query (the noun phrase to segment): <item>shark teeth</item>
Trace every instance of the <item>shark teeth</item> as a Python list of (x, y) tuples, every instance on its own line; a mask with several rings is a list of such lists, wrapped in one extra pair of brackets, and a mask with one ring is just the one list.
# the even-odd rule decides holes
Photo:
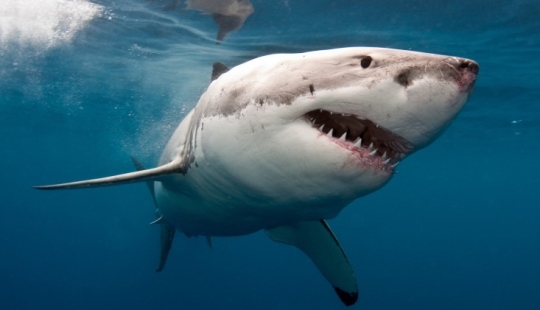
[(377, 124), (361, 116), (352, 114), (316, 109), (305, 114), (305, 119), (308, 123), (312, 127), (328, 137), (340, 142), (348, 144), (348, 149), (360, 149), (365, 155), (377, 160), (377, 162), (391, 168), (408, 153), (413, 149), (413, 145), (405, 139)]

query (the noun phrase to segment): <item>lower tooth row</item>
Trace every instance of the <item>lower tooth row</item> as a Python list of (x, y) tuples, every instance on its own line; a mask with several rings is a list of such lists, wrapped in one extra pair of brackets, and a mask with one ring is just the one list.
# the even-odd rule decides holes
[[(368, 155), (373, 156), (377, 153), (378, 149), (374, 149), (373, 147), (373, 143), (371, 143), (367, 149), (372, 151)], [(382, 156), (383, 162), (383, 164), (387, 164), (389, 163), (391, 158), (388, 158), (387, 155), (386, 150)], [(361, 146), (362, 139), (361, 138), (357, 138), (357, 140), (352, 144), (356, 147), (360, 148)], [(347, 140), (346, 139), (346, 131), (339, 139), (343, 141)], [(332, 137), (333, 137), (333, 127), (327, 134), (327, 136)], [(323, 127), (324, 129), (324, 124), (318, 128), (322, 133)], [(400, 162), (396, 162), (396, 163), (392, 165), (392, 168), (396, 167), (399, 163)]]

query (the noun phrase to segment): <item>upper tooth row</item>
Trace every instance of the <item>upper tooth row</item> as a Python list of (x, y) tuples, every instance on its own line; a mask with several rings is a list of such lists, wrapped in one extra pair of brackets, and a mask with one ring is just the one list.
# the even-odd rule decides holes
[[(351, 116), (350, 114), (342, 113), (338, 113), (330, 111), (328, 111), (330, 115), (338, 114), (344, 116)], [(321, 109), (319, 109), (319, 112), (321, 113), (324, 111)]]
[[(331, 115), (339, 115), (348, 117), (353, 116), (359, 119), (360, 120), (364, 120), (360, 116), (351, 114), (343, 113), (328, 111), (327, 112)], [(319, 109), (320, 114), (321, 113), (324, 112), (323, 110)], [(310, 119), (313, 123), (315, 119), (313, 118)]]

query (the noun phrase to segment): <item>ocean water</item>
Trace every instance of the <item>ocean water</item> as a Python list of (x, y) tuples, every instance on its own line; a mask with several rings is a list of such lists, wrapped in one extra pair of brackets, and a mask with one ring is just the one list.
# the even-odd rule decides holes
[(158, 228), (147, 224), (154, 219), (152, 199), (143, 184), (72, 191), (39, 192), (30, 186), (131, 172), (130, 154), (153, 167), (173, 130), (208, 86), (213, 61), (220, 61), (232, 66), (269, 53), (296, 52), (350, 46), (378, 46), (452, 55), (474, 59), (482, 67), (473, 95), (451, 127), (435, 143), (404, 161), (392, 181), (380, 190), (351, 204), (336, 218), (329, 222), (353, 264), (361, 293), (356, 309), (540, 309), (540, 165), (537, 158), (540, 153), (540, 7), (539, 1), (455, 1), (251, 0), (254, 10), (241, 28), (228, 34), (222, 44), (215, 44), (216, 26), (211, 17), (170, 1), (3, 0), (0, 9), (0, 180), (0, 309), (342, 309), (343, 305), (310, 261), (296, 249), (272, 242), (262, 233), (232, 238), (214, 238), (212, 250), (203, 238), (188, 238), (177, 234), (165, 271), (155, 274), (159, 253)]

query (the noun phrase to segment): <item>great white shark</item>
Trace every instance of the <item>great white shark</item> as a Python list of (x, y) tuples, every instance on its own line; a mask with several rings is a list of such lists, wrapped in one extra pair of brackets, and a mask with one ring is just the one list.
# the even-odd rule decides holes
[(295, 246), (307, 255), (331, 284), (344, 304), (353, 305), (358, 297), (357, 282), (345, 253), (325, 220), (333, 218), (352, 201), (379, 189), (392, 178), (396, 165), (407, 156), (433, 142), (449, 125), (464, 105), (472, 91), (479, 69), (478, 64), (469, 59), (392, 49), (352, 47), (295, 54), (275, 54), (254, 59), (230, 69), (219, 63), (215, 64), (211, 83), (194, 108), (179, 125), (164, 150), (156, 168), (145, 169), (135, 160), (138, 171), (104, 178), (35, 187), (39, 189), (64, 189), (93, 187), (143, 181), (147, 182), (156, 206), (156, 224), (161, 224), (161, 258), (158, 271), (163, 268), (176, 231), (192, 236), (237, 236), (265, 230), (272, 240)]

